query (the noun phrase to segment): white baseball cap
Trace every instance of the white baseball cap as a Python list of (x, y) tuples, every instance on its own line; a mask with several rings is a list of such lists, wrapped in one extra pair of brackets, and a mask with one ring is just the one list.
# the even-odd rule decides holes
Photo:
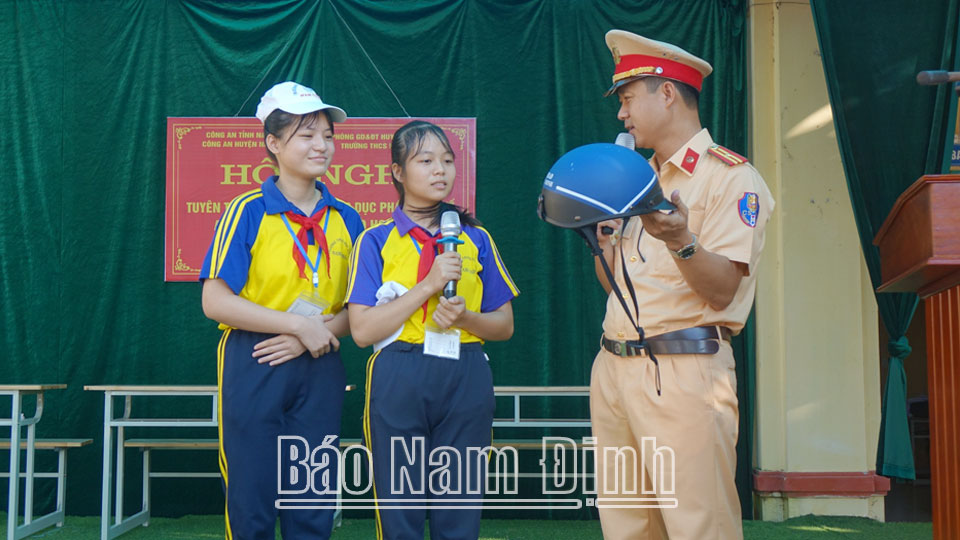
[(344, 122), (347, 117), (345, 111), (335, 106), (324, 103), (316, 92), (310, 88), (291, 81), (287, 81), (278, 84), (269, 89), (262, 97), (256, 111), (256, 116), (261, 122), (265, 122), (268, 116), (277, 109), (293, 114), (306, 114), (322, 110), (327, 110), (333, 122)]

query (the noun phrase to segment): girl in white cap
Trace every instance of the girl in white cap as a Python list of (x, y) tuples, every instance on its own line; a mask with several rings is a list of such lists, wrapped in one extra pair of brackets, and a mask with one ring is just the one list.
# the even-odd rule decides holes
[[(283, 538), (328, 538), (332, 528), (337, 475), (336, 462), (345, 379), (338, 338), (348, 334), (347, 312), (343, 309), (349, 253), (364, 225), (356, 211), (334, 197), (319, 179), (326, 173), (334, 155), (334, 123), (346, 120), (344, 110), (324, 103), (311, 88), (285, 81), (264, 93), (256, 113), (264, 125), (264, 142), (268, 156), (275, 161), (279, 174), (266, 180), (260, 188), (235, 197), (219, 220), (199, 277), (203, 283), (202, 305), (206, 316), (218, 322), (223, 332), (218, 349), (220, 464), (226, 495), (226, 539), (273, 539), (278, 515)], [(296, 475), (278, 475), (280, 460), (299, 456), (281, 469), (288, 471), (321, 445), (320, 459), (329, 455), (331, 485), (318, 485), (323, 476), (305, 468)], [(285, 492), (316, 499), (329, 489), (330, 507), (311, 510), (276, 510), (275, 500), (295, 498)]]

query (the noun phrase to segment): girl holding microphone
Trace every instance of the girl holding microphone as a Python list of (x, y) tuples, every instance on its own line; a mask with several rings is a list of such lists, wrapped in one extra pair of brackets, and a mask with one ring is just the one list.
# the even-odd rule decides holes
[[(367, 366), (364, 438), (372, 456), (378, 539), (423, 538), (427, 506), (422, 499), (450, 506), (444, 499), (481, 499), (485, 477), (481, 472), (468, 478), (462, 471), (477, 471), (476, 462), (469, 468), (465, 460), (478, 457), (467, 449), (481, 449), (490, 446), (494, 405), (492, 374), (481, 344), (486, 340), (507, 340), (513, 333), (512, 299), (519, 294), (502, 261), (491, 236), (473, 217), (442, 201), (450, 195), (455, 179), (454, 152), (442, 129), (428, 122), (412, 121), (395, 132), (391, 149), (393, 181), (400, 198), (390, 222), (365, 230), (352, 253), (347, 295), (350, 328), (354, 339), (360, 347), (377, 344)], [(431, 539), (477, 539), (479, 533), (480, 509), (431, 509), (430, 514)], [(456, 209), (462, 225), (458, 250), (436, 254), (441, 213)], [(437, 450), (446, 454), (459, 478), (431, 474), (432, 467), (418, 458), (411, 461), (403, 450), (426, 456)], [(448, 281), (457, 281), (457, 296), (446, 298), (439, 295)]]

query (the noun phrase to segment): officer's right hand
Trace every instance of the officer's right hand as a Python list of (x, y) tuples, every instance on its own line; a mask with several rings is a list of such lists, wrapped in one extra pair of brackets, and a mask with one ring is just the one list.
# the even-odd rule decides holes
[(328, 352), (338, 350), (339, 346), (339, 342), (332, 332), (327, 328), (325, 321), (330, 318), (325, 315), (316, 315), (308, 317), (302, 317), (301, 323), (295, 335), (315, 359)]
[(430, 271), (424, 280), (431, 291), (435, 293), (443, 289), (446, 284), (450, 281), (459, 281), (461, 277), (461, 269), (462, 265), (460, 255), (456, 252), (451, 251), (438, 255), (435, 259)]
[[(615, 219), (613, 220), (607, 220), (597, 224), (597, 232), (596, 232), (599, 245), (601, 249), (605, 250), (613, 245), (612, 238), (619, 237), (622, 221), (621, 219)], [(613, 230), (609, 234), (604, 232), (604, 228), (608, 228)]]

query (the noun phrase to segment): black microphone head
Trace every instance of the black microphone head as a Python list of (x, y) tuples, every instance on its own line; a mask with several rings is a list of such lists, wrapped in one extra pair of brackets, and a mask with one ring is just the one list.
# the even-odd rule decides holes
[(916, 78), (918, 84), (925, 85), (935, 85), (950, 82), (950, 75), (947, 71), (941, 70), (934, 70), (932, 71), (923, 71), (919, 72)]
[(461, 232), (461, 224), (459, 214), (454, 210), (449, 210), (441, 213), (440, 226), (440, 233), (441, 237), (458, 237)]

